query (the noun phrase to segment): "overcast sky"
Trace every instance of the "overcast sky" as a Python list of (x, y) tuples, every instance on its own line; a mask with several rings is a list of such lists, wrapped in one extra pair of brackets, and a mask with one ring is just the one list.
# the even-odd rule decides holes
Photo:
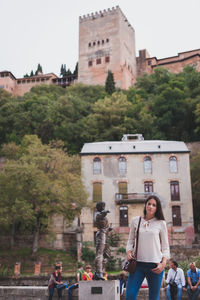
[(7, 70), (11, 71), (17, 78), (21, 77), (32, 70), (36, 70), (38, 62), (42, 65), (44, 73), (53, 72), (59, 76), (61, 64), (65, 64), (73, 71), (78, 58), (78, 38), (79, 16), (119, 5), (121, 9), (135, 30), (136, 44), (136, 53), (138, 56), (138, 50), (146, 48), (151, 56), (155, 56), (159, 58), (174, 56), (181, 52), (200, 48), (200, 0), (100, 0), (24, 0), (0, 0), (0, 71)]

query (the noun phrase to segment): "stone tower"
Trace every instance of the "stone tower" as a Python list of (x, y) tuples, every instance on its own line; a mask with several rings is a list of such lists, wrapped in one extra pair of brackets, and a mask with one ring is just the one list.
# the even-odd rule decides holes
[(90, 14), (79, 18), (79, 58), (78, 81), (85, 84), (93, 85), (97, 84), (104, 85), (106, 80), (108, 70), (111, 70), (114, 75), (114, 79), (117, 87), (124, 89), (129, 88), (136, 80), (136, 66), (135, 43), (135, 31), (126, 18), (118, 6), (114, 8)]

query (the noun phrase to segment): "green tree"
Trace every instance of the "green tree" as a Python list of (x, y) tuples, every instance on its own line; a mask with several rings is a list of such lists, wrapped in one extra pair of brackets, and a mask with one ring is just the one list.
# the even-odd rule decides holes
[(6, 162), (0, 175), (0, 219), (1, 225), (6, 218), (7, 224), (11, 227), (12, 231), (11, 237), (14, 234), (13, 225), (20, 221), (30, 225), (33, 229), (33, 253), (37, 252), (40, 233), (46, 231), (52, 221), (52, 217), (56, 214), (62, 216), (69, 225), (72, 222), (75, 216), (80, 214), (82, 208), (86, 203), (87, 196), (81, 181), (80, 168), (80, 162), (78, 157), (70, 157), (60, 148), (60, 144), (54, 143), (50, 145), (43, 145), (39, 139), (35, 136), (25, 136), (19, 149), (19, 154), (17, 159), (11, 159), (7, 158)]
[(40, 62), (37, 67), (37, 69), (35, 73), (35, 75), (38, 75), (38, 73), (43, 73), (42, 66), (41, 67)]
[(73, 74), (74, 75), (77, 77), (78, 77), (78, 62), (77, 61)]
[(115, 85), (113, 73), (109, 70), (107, 76), (105, 84), (105, 89), (108, 94), (111, 95), (115, 92)]
[(85, 141), (89, 142), (90, 141), (116, 140), (120, 140), (122, 136), (125, 132), (133, 132), (136, 125), (134, 120), (131, 116), (133, 107), (131, 103), (127, 99), (126, 95), (117, 92), (113, 93), (111, 97), (106, 97), (103, 99), (97, 101), (92, 107), (92, 111), (85, 121), (85, 127), (83, 127), (83, 134), (85, 134)]

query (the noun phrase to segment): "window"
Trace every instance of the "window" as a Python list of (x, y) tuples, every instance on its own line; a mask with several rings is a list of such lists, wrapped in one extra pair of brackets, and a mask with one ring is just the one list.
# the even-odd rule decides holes
[(107, 44), (109, 41), (108, 37), (106, 40)]
[(101, 58), (97, 58), (96, 60), (96, 64), (101, 64)]
[(127, 182), (119, 182), (118, 185), (119, 193), (122, 194), (127, 194)]
[(151, 181), (147, 181), (145, 182), (144, 183), (144, 192), (149, 193), (153, 193), (153, 182)]
[(120, 227), (124, 227), (128, 226), (128, 207), (126, 206), (121, 206), (120, 209)]
[(147, 156), (144, 158), (144, 173), (152, 173), (152, 162), (151, 157)]
[(88, 47), (91, 47), (91, 43), (90, 44), (89, 42)]
[(119, 194), (120, 199), (128, 199), (127, 188), (127, 182), (119, 182), (118, 185), (118, 191), (120, 195)]
[(96, 44), (96, 42), (93, 42), (93, 46), (97, 45)]
[(88, 66), (91, 67), (92, 65), (92, 60), (88, 61)]
[(102, 40), (102, 44), (104, 44), (104, 40)]
[(172, 218), (173, 226), (182, 226), (181, 215), (181, 211), (180, 206), (172, 206)]
[(105, 57), (105, 62), (108, 63), (110, 62), (110, 57), (108, 56)]
[(126, 162), (126, 158), (122, 157), (120, 157), (119, 160), (118, 165), (119, 163), (119, 171), (121, 175), (126, 174), (126, 170), (127, 166)]
[(151, 65), (151, 61), (149, 59), (148, 64), (149, 65)]
[(0, 85), (0, 88), (4, 88), (4, 85)]
[(175, 156), (171, 156), (169, 159), (169, 165), (171, 174), (172, 173), (177, 173), (178, 170), (177, 165), (177, 158)]
[(93, 201), (96, 202), (102, 201), (102, 183), (96, 182), (94, 183), (93, 184)]
[(100, 45), (100, 41), (98, 41), (97, 44)]
[(177, 181), (171, 181), (170, 184), (171, 200), (173, 201), (180, 200), (179, 186), (179, 182)]
[(94, 157), (93, 164), (93, 174), (100, 174), (101, 172), (101, 159), (97, 157), (95, 159)]

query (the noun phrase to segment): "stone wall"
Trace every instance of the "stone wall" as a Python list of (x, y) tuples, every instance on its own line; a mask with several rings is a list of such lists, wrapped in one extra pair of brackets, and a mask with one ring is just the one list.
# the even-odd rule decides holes
[[(48, 291), (47, 287), (4, 287), (0, 286), (0, 300), (47, 300), (48, 298)], [(140, 289), (139, 296), (138, 294), (138, 299), (143, 300), (148, 300), (148, 289)], [(166, 295), (165, 291), (161, 290), (160, 296), (160, 300), (166, 300)], [(78, 291), (77, 289), (73, 291), (73, 300), (78, 300)], [(63, 295), (63, 299), (68, 300), (67, 290), (64, 290)], [(188, 299), (187, 293), (183, 291), (182, 300), (184, 300)], [(57, 295), (56, 290), (54, 294), (53, 300), (57, 299)], [(125, 300), (125, 290), (124, 293), (123, 297), (121, 297), (121, 300)], [(104, 299), (107, 300), (109, 299)]]

